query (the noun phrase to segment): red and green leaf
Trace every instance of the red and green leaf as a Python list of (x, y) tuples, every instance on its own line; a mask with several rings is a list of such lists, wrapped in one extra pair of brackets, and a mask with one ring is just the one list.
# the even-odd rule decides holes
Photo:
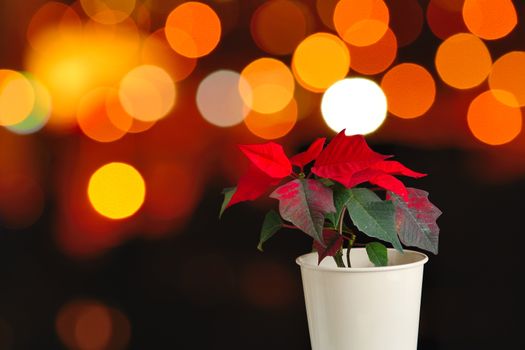
[(314, 250), (318, 252), (318, 264), (320, 264), (323, 259), (328, 256), (335, 256), (343, 245), (343, 238), (337, 231), (325, 229), (323, 232), (323, 239), (326, 246), (321, 245), (318, 241), (314, 241), (313, 246)]
[(292, 223), (298, 228), (324, 245), (322, 232), (326, 214), (335, 211), (333, 199), (333, 193), (331, 189), (326, 187), (316, 180), (310, 179), (297, 179), (286, 183), (275, 190), (269, 197), (279, 199), (279, 211), (282, 218)]
[(292, 166), (281, 145), (271, 142), (263, 144), (247, 145), (239, 145), (240, 149), (251, 162), (256, 167), (270, 177), (281, 179), (291, 174), (292, 170)]
[(389, 198), (391, 198), (395, 206), (396, 214), (396, 226), (400, 240), (407, 246), (414, 246), (431, 252), (437, 255), (438, 251), (439, 228), (436, 222), (437, 218), (443, 213), (428, 200), (428, 192), (413, 188), (408, 188), (408, 200), (404, 201), (395, 194), (389, 193)]
[(375, 152), (370, 149), (362, 135), (346, 136), (344, 129), (336, 136), (320, 154), (317, 158), (311, 171), (318, 176), (331, 179), (339, 182), (347, 187), (352, 180), (352, 176), (357, 173), (372, 166), (372, 165), (389, 157)]
[(290, 158), (291, 163), (296, 166), (300, 167), (301, 169), (306, 165), (316, 159), (323, 149), (326, 138), (319, 138), (310, 145), (308, 149), (304, 152), (299, 153), (294, 156)]

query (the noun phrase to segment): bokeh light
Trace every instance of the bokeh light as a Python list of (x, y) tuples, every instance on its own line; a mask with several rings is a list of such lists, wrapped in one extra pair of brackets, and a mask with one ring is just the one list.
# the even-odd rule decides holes
[[(116, 88), (107, 88), (101, 87), (99, 91), (105, 95), (105, 109), (101, 113), (101, 123), (104, 124), (111, 123), (114, 128), (118, 129), (124, 133), (128, 132), (132, 133), (133, 125), (140, 122), (126, 112), (120, 101), (119, 94), (119, 90)], [(142, 122), (152, 126), (156, 122)], [(78, 109), (82, 111), (82, 108)], [(113, 129), (110, 126), (109, 129)], [(115, 137), (116, 133), (114, 133)]]
[(388, 5), (390, 16), (390, 28), (395, 34), (397, 41), (399, 47), (404, 47), (414, 42), (421, 34), (424, 22), (424, 16), (422, 8), (418, 1), (419, 0), (387, 0), (386, 3)]
[(111, 336), (111, 321), (110, 314), (106, 307), (101, 305), (90, 305), (86, 307), (78, 314), (75, 325), (74, 332), (75, 339), (79, 347), (85, 349), (103, 349), (107, 347)]
[(275, 0), (263, 3), (255, 12), (252, 17), (250, 27), (252, 36), (256, 44), (264, 51), (276, 55), (286, 55), (292, 53), (296, 46), (307, 36), (309, 28), (308, 23), (309, 18), (306, 17), (307, 12), (300, 2), (291, 0)]
[(113, 219), (122, 219), (130, 216), (137, 212), (144, 202), (146, 190), (145, 183), (140, 173), (133, 167), (125, 163), (115, 162), (104, 165), (96, 170), (90, 178), (87, 191), (89, 199), (92, 205), (97, 212), (106, 217)]
[(323, 92), (330, 86), (337, 81), (345, 78), (349, 70), (351, 60), (348, 48), (344, 42), (336, 36), (328, 33), (316, 33), (303, 40), (296, 49), (293, 55), (292, 62), (292, 66), (293, 72), (298, 82), (305, 88), (314, 92)]
[(39, 8), (33, 15), (27, 27), (26, 34), (27, 39), (32, 48), (36, 50), (45, 51), (47, 48), (44, 41), (40, 38), (43, 34), (50, 37), (59, 38), (67, 37), (72, 32), (80, 32), (82, 29), (82, 23), (80, 17), (74, 9), (64, 3), (53, 1), (48, 1)]
[(335, 26), (333, 20), (333, 15), (337, 4), (340, 0), (316, 0), (316, 9), (320, 19), (325, 26), (330, 29), (335, 30)]
[(67, 303), (61, 307), (57, 315), (55, 325), (56, 331), (60, 339), (65, 346), (70, 349), (87, 350), (103, 349), (114, 350), (121, 350), (125, 349), (129, 341), (130, 335), (130, 327), (128, 319), (121, 311), (107, 306), (100, 302), (93, 300), (77, 299)]
[[(519, 106), (525, 106), (525, 51), (512, 51), (502, 56), (495, 61), (489, 75), (489, 85), (491, 89), (507, 91), (513, 95)], [(509, 104), (509, 106), (514, 107), (514, 99), (508, 100), (502, 95), (497, 94), (501, 102)]]
[(295, 82), (292, 74), (289, 68), (281, 61), (271, 58), (261, 58), (250, 62), (241, 72), (242, 79), (239, 84), (239, 90), (243, 101), (249, 108), (260, 113), (274, 113), (282, 109), (288, 105), (293, 97), (295, 88)]
[(492, 61), (490, 53), (483, 41), (474, 35), (465, 33), (461, 33), (449, 37), (440, 45), (437, 51), (435, 60), (436, 68), (442, 80), (450, 86), (460, 89), (468, 89), (480, 85), (487, 77), (492, 65)]
[(474, 34), (484, 39), (489, 40), (499, 39), (506, 36), (516, 27), (518, 20), (516, 10), (513, 4), (512, 0), (465, 0), (463, 7), (463, 18), (468, 29)]
[(150, 122), (138, 120), (139, 119), (133, 119), (130, 128), (127, 132), (133, 134), (142, 133), (152, 128), (156, 123), (156, 121), (150, 121)]
[(340, 0), (336, 6), (333, 19), (337, 32), (344, 41), (355, 46), (365, 46), (370, 45), (378, 41), (385, 33), (389, 26), (389, 9), (383, 0)]
[(34, 89), (30, 81), (22, 74), (12, 70), (0, 69), (0, 125), (5, 126), (17, 124), (26, 119), (30, 114), (34, 108), (36, 99)]
[(505, 96), (505, 100), (510, 100), (514, 97), (510, 93), (503, 91), (490, 90), (482, 93), (475, 98), (471, 103), (468, 110), (467, 119), (469, 128), (473, 135), (480, 141), (489, 145), (502, 145), (510, 142), (518, 136), (522, 129), (522, 114), (520, 108), (516, 106), (515, 107), (502, 103), (500, 99), (496, 98), (495, 93)]
[(189, 76), (193, 72), (197, 64), (197, 59), (183, 56), (174, 51), (170, 46), (166, 38), (164, 29), (162, 28), (151, 34), (144, 40), (141, 51), (141, 60), (143, 64), (154, 65), (162, 68), (167, 71), (175, 82), (183, 80)]
[[(125, 118), (118, 119), (118, 116), (123, 116), (123, 114), (112, 113), (113, 118), (121, 128), (115, 125), (108, 113), (107, 105), (108, 97), (114, 89), (101, 87), (92, 91), (84, 96), (79, 103), (77, 114), (77, 122), (84, 134), (94, 140), (101, 142), (110, 142), (118, 140), (126, 134), (126, 130), (124, 126)], [(128, 125), (127, 130), (131, 125), (131, 119), (127, 119)]]
[(447, 39), (449, 36), (460, 33), (467, 32), (468, 30), (463, 20), (462, 11), (463, 0), (431, 0), (428, 4), (426, 14), (427, 22), (433, 34), (437, 37), (443, 40)]
[(296, 100), (292, 99), (288, 106), (283, 109), (282, 110), (272, 114), (264, 114), (251, 111), (244, 120), (244, 122), (248, 129), (255, 135), (261, 138), (269, 140), (283, 137), (291, 131), (295, 125), (298, 118), (298, 108)]
[(380, 73), (386, 70), (392, 63), (395, 59), (397, 54), (397, 42), (396, 37), (392, 30), (388, 29), (384, 36), (377, 42), (369, 46), (352, 46), (351, 44), (349, 48), (351, 60), (351, 69), (357, 72), (368, 75), (372, 75)]
[(113, 53), (117, 51), (132, 53), (133, 55), (128, 58), (121, 57), (124, 63), (128, 59), (132, 58), (134, 63), (142, 43), (142, 34), (133, 18), (125, 18), (122, 22), (112, 25), (102, 24), (93, 20), (89, 20), (84, 23), (84, 33), (88, 35), (87, 39), (87, 43), (101, 47)]
[[(197, 94), (196, 98), (199, 111), (205, 120), (214, 125), (221, 127), (228, 127), (236, 125), (242, 122), (244, 118), (248, 113), (249, 109), (244, 103), (241, 97), (240, 90), (246, 91), (250, 91), (250, 87), (246, 86), (247, 82), (237, 72), (226, 70), (219, 70), (209, 75), (201, 81), (197, 90)], [(239, 89), (240, 84), (244, 86)]]
[[(77, 148), (69, 147), (63, 155), (63, 159), (55, 166), (59, 168), (56, 181), (59, 185), (57, 189), (57, 204), (56, 229), (55, 233), (56, 243), (60, 250), (70, 257), (80, 259), (86, 259), (95, 257), (122, 243), (128, 236), (129, 228), (138, 221), (110, 220), (105, 216), (96, 211), (90, 199), (88, 191), (90, 178), (93, 174), (94, 170), (99, 168), (101, 164), (107, 164), (113, 159), (123, 156), (121, 147), (110, 147), (106, 144), (91, 141), (84, 137), (80, 137), (77, 143)], [(110, 196), (111, 189), (105, 194)], [(120, 146), (125, 143), (119, 143)]]
[(133, 69), (124, 76), (120, 83), (119, 90), (119, 95), (120, 101), (127, 113), (139, 120), (149, 122), (156, 121), (165, 117), (171, 110), (175, 104), (176, 94), (175, 84), (170, 76), (166, 71), (159, 67), (151, 65), (142, 65)]
[[(45, 57), (33, 57), (34, 61), (30, 65), (36, 76), (48, 87), (53, 103), (53, 114), (49, 121), (49, 125), (52, 129), (61, 130), (72, 129), (76, 124), (76, 120), (75, 116), (78, 100), (88, 91), (90, 87), (95, 85), (92, 80), (93, 74), (93, 70), (88, 61), (80, 52), (74, 53), (72, 45), (68, 47), (56, 48), (50, 47)], [(72, 50), (68, 53), (64, 52), (67, 50)]]
[(190, 1), (177, 6), (168, 16), (165, 25), (165, 29), (166, 37), (171, 47), (178, 53), (186, 57), (195, 58), (204, 56), (208, 54), (218, 45), (221, 35), (221, 24), (219, 18), (212, 8), (203, 3)]
[(30, 114), (23, 120), (15, 124), (6, 126), (7, 129), (16, 134), (30, 134), (38, 131), (46, 125), (52, 110), (52, 104), (50, 94), (45, 86), (31, 76), (26, 76), (26, 77), (32, 86), (35, 96), (35, 100), (33, 108)]
[(80, 0), (80, 4), (87, 15), (95, 21), (105, 24), (115, 24), (121, 22), (127, 18), (128, 18), (135, 8), (136, 0)]
[(389, 70), (384, 76), (381, 82), (381, 86), (387, 98), (389, 112), (401, 118), (413, 118), (418, 117), (426, 113), (435, 101), (436, 92), (436, 88), (434, 80), (431, 74), (423, 67), (417, 64), (411, 63), (402, 63)]
[(385, 95), (382, 90), (374, 81), (363, 78), (348, 78), (334, 83), (324, 94), (321, 105), (321, 109), (324, 120), (329, 127), (336, 132), (346, 129), (346, 135), (363, 134), (368, 134), (373, 132), (380, 127), (386, 117), (387, 109), (387, 101)]
[(123, 75), (136, 66), (139, 46), (139, 32), (133, 22), (127, 20), (117, 25), (107, 26), (92, 21), (85, 24), (84, 30), (80, 32), (73, 28), (62, 36), (55, 36), (42, 33), (35, 38), (39, 45), (45, 46), (45, 51), (29, 51), (26, 60), (29, 71), (43, 84), (48, 88), (53, 104), (53, 112), (49, 120), (48, 125), (50, 130), (63, 132), (75, 130), (77, 106), (81, 98), (90, 91), (101, 86), (113, 86), (119, 82)]

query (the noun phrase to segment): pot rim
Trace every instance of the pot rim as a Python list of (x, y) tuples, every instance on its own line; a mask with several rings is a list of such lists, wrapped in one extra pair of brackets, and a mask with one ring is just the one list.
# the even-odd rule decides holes
[[(302, 255), (296, 258), (295, 262), (302, 268), (313, 270), (337, 272), (342, 273), (378, 272), (382, 272), (395, 270), (408, 269), (424, 265), (429, 259), (427, 255), (418, 251), (407, 249), (403, 249), (403, 253), (398, 252), (395, 248), (388, 248), (389, 255), (394, 254), (404, 254), (408, 253), (414, 256), (417, 260), (413, 262), (377, 267), (374, 266), (370, 267), (349, 267), (342, 268), (335, 266), (334, 267), (330, 266), (317, 265), (317, 252), (313, 252)], [(306, 260), (313, 260), (311, 259), (306, 259), (314, 255), (316, 256), (314, 264)], [(352, 248), (352, 251), (361, 251), (366, 250), (365, 248)]]

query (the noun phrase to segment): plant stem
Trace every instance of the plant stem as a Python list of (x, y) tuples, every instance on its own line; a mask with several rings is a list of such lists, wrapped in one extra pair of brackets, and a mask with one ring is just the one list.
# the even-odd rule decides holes
[[(339, 216), (338, 221), (339, 226), (338, 231), (341, 236), (344, 237), (343, 232), (343, 221), (346, 208), (344, 205)], [(347, 266), (350, 267), (351, 267), (349, 256), (348, 252), (350, 248), (350, 242), (349, 240), (347, 251)], [(341, 255), (340, 257), (342, 261), (342, 252), (340, 249)], [(345, 267), (343, 262), (343, 266), (339, 266), (339, 263), (338, 266), (341, 267)]]
[(351, 237), (349, 238), (347, 247), (346, 256), (347, 263), (348, 267), (351, 267), (350, 256), (350, 251), (353, 246), (355, 242), (356, 236), (354, 233), (351, 233)]
[(344, 268), (345, 266), (344, 262), (343, 261), (343, 254), (341, 248), (333, 257), (334, 260), (339, 268)]
[(342, 235), (343, 229), (343, 220), (346, 209), (345, 205), (342, 209), (338, 219), (338, 231), (340, 235)]
[[(348, 240), (346, 255), (347, 267), (351, 267), (350, 255), (350, 251), (353, 246), (355, 242), (356, 236), (353, 231), (343, 230), (343, 226), (344, 216), (346, 209), (346, 207), (343, 207), (339, 216), (338, 221), (338, 231), (339, 233), (343, 238)], [(349, 237), (343, 235), (343, 232), (347, 233), (351, 236)]]

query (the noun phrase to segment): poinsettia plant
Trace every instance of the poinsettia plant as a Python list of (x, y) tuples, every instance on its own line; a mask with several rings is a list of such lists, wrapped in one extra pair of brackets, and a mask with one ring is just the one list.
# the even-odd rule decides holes
[[(313, 249), (318, 252), (319, 264), (326, 256), (332, 256), (339, 267), (345, 267), (343, 252), (346, 246), (346, 266), (351, 267), (350, 250), (356, 246), (365, 246), (370, 261), (377, 266), (388, 265), (386, 242), (402, 253), (404, 246), (413, 246), (437, 254), (439, 230), (436, 220), (442, 212), (428, 200), (428, 193), (422, 190), (405, 186), (396, 176), (419, 178), (427, 175), (409, 169), (389, 156), (380, 154), (370, 149), (362, 135), (347, 136), (344, 129), (324, 148), (326, 138), (319, 138), (305, 151), (288, 158), (281, 145), (273, 142), (251, 145), (239, 145), (240, 149), (250, 161), (249, 169), (239, 180), (237, 186), (225, 189), (220, 215), (229, 207), (237, 203), (258, 198), (273, 189), (269, 197), (279, 200), (279, 211), (272, 210), (266, 214), (262, 227), (258, 247), (261, 251), (263, 244), (282, 228), (298, 229), (313, 238)], [(362, 234), (370, 238), (366, 244), (357, 241)]]

